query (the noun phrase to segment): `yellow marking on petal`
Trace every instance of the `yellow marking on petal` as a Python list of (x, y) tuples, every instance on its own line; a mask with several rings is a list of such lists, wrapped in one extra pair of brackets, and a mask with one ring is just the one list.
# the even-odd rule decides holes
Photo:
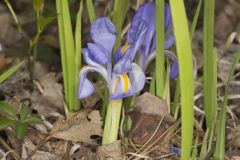
[(122, 56), (130, 46), (127, 42), (122, 48), (121, 51)]
[(124, 85), (124, 88), (123, 91), (125, 95), (128, 91), (129, 87), (129, 79), (126, 73), (124, 73), (120, 76), (122, 76)]

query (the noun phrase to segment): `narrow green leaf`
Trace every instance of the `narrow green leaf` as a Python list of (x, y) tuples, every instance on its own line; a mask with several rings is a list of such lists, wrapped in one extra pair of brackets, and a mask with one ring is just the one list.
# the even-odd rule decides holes
[(30, 115), (31, 111), (30, 107), (26, 106), (27, 105), (22, 104), (20, 111), (20, 120), (23, 121), (29, 117)]
[(217, 88), (216, 81), (217, 77), (216, 76), (216, 55), (214, 55), (213, 47), (214, 25), (214, 8), (215, 0), (205, 0), (204, 3), (204, 38), (203, 42), (204, 60), (204, 107), (206, 115), (206, 119), (207, 125), (211, 133), (211, 131), (213, 127), (213, 123), (215, 119), (217, 110)]
[(19, 122), (18, 124), (17, 122), (16, 129), (16, 135), (17, 139), (21, 139), (26, 135), (27, 131), (27, 125), (28, 124)]
[(44, 0), (33, 0), (33, 7), (36, 12), (40, 12), (42, 9), (43, 8)]
[(25, 62), (21, 62), (11, 68), (9, 69), (1, 75), (0, 76), (0, 83), (1, 83), (7, 79), (8, 78), (21, 67), (24, 63)]
[(67, 55), (65, 43), (64, 36), (64, 31), (62, 10), (62, 1), (60, 0), (56, 0), (56, 5), (58, 20), (58, 25), (59, 35), (60, 43), (61, 55), (62, 69), (63, 73), (64, 89), (65, 96), (66, 102), (65, 100), (64, 106), (68, 106), (70, 105), (65, 103), (68, 102), (69, 98), (69, 89), (68, 70), (67, 59)]
[(1, 113), (7, 116), (14, 117), (16, 116), (16, 114), (14, 110), (11, 105), (10, 105), (7, 103), (3, 101), (0, 101), (0, 113)]
[(35, 124), (37, 124), (42, 123), (42, 119), (38, 118), (40, 117), (32, 116), (30, 116), (28, 117), (22, 121), (22, 123)]
[(220, 118), (218, 123), (217, 132), (216, 147), (215, 151), (214, 156), (215, 159), (224, 160), (225, 150), (225, 136), (226, 118), (226, 114), (228, 98), (228, 93), (229, 85), (230, 83), (238, 62), (239, 62), (240, 58), (240, 46), (238, 50), (238, 51), (234, 59), (234, 61), (231, 67), (231, 68), (226, 85), (225, 84), (225, 88), (224, 99), (222, 109), (220, 113)]
[(202, 4), (202, 0), (199, 0), (197, 8), (194, 15), (193, 21), (191, 25), (190, 32), (191, 41), (192, 41), (195, 31), (199, 16), (199, 15), (201, 8)]
[(164, 20), (164, 0), (158, 0), (154, 3), (156, 3), (156, 45), (156, 68), (155, 72), (156, 78), (156, 96), (163, 98), (165, 83), (165, 76), (164, 57), (164, 49), (165, 39)]
[(182, 147), (181, 159), (185, 160), (190, 159), (191, 150), (192, 144), (193, 129), (194, 115), (193, 109), (194, 105), (194, 93), (193, 72), (192, 51), (187, 19), (183, 0), (170, 0), (170, 3), (172, 14), (174, 33), (176, 40), (177, 53), (179, 61), (179, 75), (180, 83), (181, 99), (181, 103), (182, 109), (181, 107), (182, 134), (181, 149)]
[(207, 142), (209, 134), (209, 128), (208, 128), (205, 133), (202, 143), (200, 154), (200, 159), (203, 160), (207, 154)]
[(192, 152), (191, 160), (196, 160), (197, 155), (197, 151), (198, 139), (198, 135), (195, 140), (194, 146)]
[(48, 25), (56, 19), (56, 17), (40, 17), (38, 21), (38, 24), (41, 31), (43, 31), (47, 25)]
[(153, 95), (157, 94), (156, 93), (156, 81), (155, 74), (152, 78), (150, 85), (150, 89), (149, 92)]
[[(81, 68), (81, 64), (82, 58), (81, 53), (81, 49), (82, 45), (81, 47), (82, 42), (81, 33), (81, 19), (83, 8), (83, 1), (81, 1), (78, 13), (77, 14), (77, 18), (75, 32), (75, 60), (76, 58), (75, 65), (75, 86), (78, 86), (79, 77), (79, 73)], [(76, 96), (75, 101), (75, 110), (79, 110), (80, 108), (80, 102)], [(77, 96), (78, 92), (78, 87), (75, 87), (75, 93)]]
[(65, 83), (68, 83), (63, 86), (68, 88), (67, 89), (65, 88), (65, 93), (69, 93), (66, 96), (66, 103), (69, 108), (70, 111), (74, 111), (76, 106), (75, 105), (75, 98), (77, 98), (77, 96), (75, 92), (75, 81), (75, 55), (74, 40), (73, 36), (72, 27), (70, 16), (68, 0), (56, 0), (57, 9), (58, 15), (58, 20), (59, 32), (62, 58), (63, 70), (65, 78)]
[(21, 35), (23, 33), (22, 28), (16, 15), (11, 5), (8, 0), (4, 0), (4, 1), (8, 8), (17, 26), (18, 30), (18, 31)]
[(13, 120), (6, 118), (2, 119), (0, 119), (0, 130), (4, 129), (14, 124), (15, 122)]
[(117, 36), (115, 45), (114, 50), (115, 51), (120, 47), (121, 43), (121, 38), (122, 28), (124, 23), (124, 19), (125, 20), (128, 7), (130, 1), (128, 0), (115, 0), (114, 3), (113, 13), (113, 17), (112, 20), (114, 24), (116, 27), (117, 32), (118, 34)]
[[(180, 83), (178, 78), (176, 87), (175, 91), (174, 98), (173, 106), (171, 108), (171, 112), (174, 116), (175, 120), (177, 118), (179, 105), (178, 102), (179, 104), (180, 90)], [(199, 0), (197, 8), (195, 12), (193, 21), (191, 25), (190, 31), (190, 35), (191, 41), (192, 43), (192, 39), (193, 39), (196, 27), (199, 15), (202, 3), (202, 0)]]
[(91, 24), (95, 19), (96, 17), (94, 8), (93, 1), (91, 0), (86, 0), (87, 7), (88, 13), (90, 20)]

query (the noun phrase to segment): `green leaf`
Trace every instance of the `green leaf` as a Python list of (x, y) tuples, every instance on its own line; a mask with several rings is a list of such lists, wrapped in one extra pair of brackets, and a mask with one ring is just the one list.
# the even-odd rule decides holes
[(0, 101), (0, 112), (3, 114), (7, 116), (14, 117), (16, 116), (16, 113), (12, 107), (12, 106), (7, 103), (3, 101)]
[(86, 0), (87, 7), (88, 13), (90, 20), (91, 24), (95, 19), (96, 17), (94, 8), (93, 3), (93, 1), (91, 0)]
[(215, 0), (205, 0), (204, 3), (204, 30), (203, 37), (204, 35), (203, 43), (204, 61), (203, 59), (204, 65), (203, 63), (204, 69), (203, 67), (204, 79), (204, 86), (203, 84), (204, 92), (204, 107), (206, 115), (206, 120), (207, 126), (210, 130), (209, 134), (210, 133), (213, 127), (213, 123), (215, 122), (217, 111), (217, 76), (216, 69), (217, 71), (216, 58), (216, 54), (213, 49), (214, 35), (214, 16)]
[(17, 139), (21, 139), (26, 135), (27, 131), (27, 125), (28, 124), (19, 122), (18, 124), (17, 122), (16, 129), (16, 135)]
[[(120, 47), (121, 43), (121, 37), (122, 29), (126, 16), (127, 11), (129, 4), (130, 1), (128, 0), (115, 0), (114, 3), (113, 14), (112, 21), (115, 26), (116, 26), (117, 34), (118, 32), (114, 48), (114, 51), (115, 51)], [(114, 53), (116, 52), (112, 52)]]
[(130, 116), (126, 116), (123, 123), (123, 131), (126, 132), (127, 132), (131, 129), (132, 125), (132, 120)]
[(165, 79), (166, 79), (164, 63), (164, 43), (165, 39), (164, 20), (164, 0), (157, 0), (156, 3), (156, 44), (157, 42), (156, 51), (156, 67), (155, 71), (156, 79), (156, 96), (163, 98), (164, 91), (165, 85)]
[(0, 83), (1, 83), (7, 79), (8, 78), (21, 67), (24, 63), (25, 62), (21, 62), (11, 68), (9, 69), (1, 75), (0, 76)]
[(69, 8), (68, 0), (57, 0), (56, 3), (57, 6), (58, 20), (59, 33), (61, 50), (61, 56), (63, 71), (64, 82), (64, 86), (66, 101), (66, 105), (69, 107), (69, 111), (74, 111), (76, 107), (76, 104), (75, 104), (77, 97), (75, 90), (76, 86), (77, 87), (75, 82), (76, 78), (75, 71), (76, 71), (75, 66), (75, 50), (73, 34)]
[(170, 3), (172, 14), (174, 33), (176, 40), (177, 55), (179, 62), (179, 77), (180, 81), (181, 103), (181, 120), (182, 128), (181, 132), (182, 134), (181, 145), (182, 151), (181, 155), (181, 159), (186, 160), (190, 159), (190, 157), (192, 146), (193, 129), (194, 115), (193, 106), (194, 108), (194, 92), (193, 67), (192, 54), (190, 37), (189, 32), (188, 23), (185, 8), (183, 0), (170, 0)]
[(48, 25), (56, 19), (56, 17), (40, 17), (38, 21), (38, 24), (42, 32), (44, 30), (47, 25)]
[[(82, 32), (81, 20), (83, 8), (83, 1), (81, 1), (78, 13), (77, 14), (77, 18), (75, 30), (75, 86), (78, 86), (79, 78), (79, 74), (81, 67), (82, 56), (81, 51), (82, 43), (81, 30)], [(76, 111), (80, 109), (80, 103), (79, 99), (75, 98), (75, 106), (74, 110)], [(75, 87), (75, 93), (77, 96), (78, 92), (78, 87)]]
[(34, 124), (37, 124), (42, 123), (42, 119), (38, 118), (40, 117), (32, 116), (27, 117), (24, 121), (23, 119), (22, 123)]
[(4, 129), (14, 124), (16, 122), (12, 120), (7, 118), (3, 118), (5, 119), (0, 119), (0, 130)]
[(216, 147), (214, 155), (214, 158), (221, 160), (225, 159), (224, 158), (225, 150), (225, 136), (226, 118), (227, 104), (228, 100), (228, 96), (229, 90), (228, 92), (229, 85), (234, 74), (234, 72), (238, 63), (240, 59), (240, 48), (239, 46), (238, 51), (234, 59), (234, 61), (231, 67), (231, 69), (228, 78), (226, 86), (225, 84), (225, 88), (224, 99), (222, 109), (220, 113), (220, 116), (217, 128), (217, 132)]
[(30, 107), (26, 106), (27, 105), (22, 104), (20, 112), (20, 120), (23, 121), (27, 119), (30, 115), (31, 111)]
[(42, 9), (43, 8), (44, 0), (33, 0), (33, 7), (36, 12), (40, 12)]
[(202, 143), (200, 155), (200, 159), (204, 159), (207, 154), (207, 143), (209, 132), (209, 128), (207, 128), (207, 129), (204, 136)]
[(196, 160), (197, 154), (197, 149), (198, 139), (198, 135), (195, 140), (194, 146), (192, 152), (191, 160)]

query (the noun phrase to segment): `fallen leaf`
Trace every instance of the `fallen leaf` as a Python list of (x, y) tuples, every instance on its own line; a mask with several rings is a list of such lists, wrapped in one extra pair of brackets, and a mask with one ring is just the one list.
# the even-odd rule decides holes
[(102, 127), (101, 129), (102, 123), (99, 111), (96, 110), (84, 109), (79, 112), (71, 115), (66, 119), (68, 120), (58, 122), (54, 127), (50, 134), (53, 137), (66, 140), (77, 142), (82, 142), (90, 144), (94, 144), (97, 145), (96, 139), (93, 138), (102, 136)]

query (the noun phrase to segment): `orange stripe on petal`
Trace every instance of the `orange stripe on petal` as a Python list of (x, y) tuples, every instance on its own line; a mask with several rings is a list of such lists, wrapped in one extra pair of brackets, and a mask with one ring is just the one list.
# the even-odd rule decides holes
[(124, 73), (120, 76), (122, 76), (124, 85), (124, 88), (123, 91), (125, 95), (128, 91), (129, 89), (129, 79), (126, 73)]
[(127, 42), (122, 48), (121, 51), (122, 56), (130, 46)]

